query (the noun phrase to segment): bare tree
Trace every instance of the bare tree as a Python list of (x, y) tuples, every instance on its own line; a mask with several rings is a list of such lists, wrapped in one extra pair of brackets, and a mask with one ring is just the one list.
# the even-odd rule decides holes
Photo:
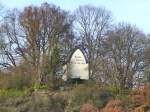
[[(63, 38), (70, 38), (71, 29), (71, 25), (72, 23), (71, 19), (68, 19), (68, 13), (62, 10), (54, 5), (50, 5), (50, 4), (45, 3), (40, 6), (41, 7), (32, 6), (26, 7), (23, 12), (19, 12), (16, 10), (12, 11), (12, 12), (7, 14), (7, 17), (5, 17), (3, 28), (4, 29), (3, 34), (7, 39), (9, 46), (10, 49), (6, 51), (12, 56), (12, 57), (15, 63), (15, 67), (21, 60), (23, 60), (27, 62), (33, 66), (37, 72), (39, 82), (41, 82), (47, 73), (48, 74), (53, 74), (50, 76), (54, 76), (55, 70), (59, 65), (59, 63), (54, 63), (54, 59), (52, 58), (59, 58), (53, 56), (53, 52), (55, 54), (56, 49), (58, 49), (58, 53), (56, 53), (57, 54), (59, 55), (59, 51), (60, 51), (62, 47), (62, 43)], [(20, 59), (19, 61), (17, 58), (18, 56)]]
[(90, 77), (93, 78), (97, 75), (98, 72), (96, 71), (99, 71), (99, 67), (101, 56), (102, 44), (103, 38), (104, 38), (107, 31), (110, 27), (110, 24), (112, 20), (111, 12), (103, 8), (96, 7), (92, 6), (80, 6), (75, 12), (76, 21), (75, 22), (76, 28), (76, 33), (78, 36), (80, 40), (81, 38), (81, 43), (85, 48), (87, 52), (87, 55), (89, 63), (89, 69)]
[[(132, 88), (134, 83), (136, 83), (136, 81), (134, 79), (141, 77), (142, 74), (145, 66), (144, 61), (144, 55), (146, 43), (146, 39), (144, 33), (143, 33), (135, 27), (130, 25), (131, 24), (119, 24), (114, 30), (109, 32), (109, 36), (107, 39), (107, 54), (106, 56), (108, 57), (109, 61), (114, 69), (115, 72), (111, 72), (115, 74), (109, 74), (112, 75), (114, 78), (115, 76), (116, 83), (118, 83), (120, 87), (120, 88), (124, 89), (125, 88)], [(112, 70), (111, 68), (110, 70)]]
[(144, 76), (142, 81), (145, 83), (149, 83), (150, 81), (150, 56), (149, 58), (150, 54), (150, 36), (148, 33), (147, 38), (146, 44), (147, 43), (145, 47), (144, 58), (144, 62), (145, 66), (144, 71)]
[[(15, 55), (15, 47), (14, 42), (16, 37), (14, 36), (12, 39), (12, 35), (15, 34), (17, 28), (16, 27), (16, 13), (17, 15), (16, 11), (17, 12), (14, 8), (13, 13), (10, 14), (10, 11), (7, 12), (3, 18), (2, 16), (2, 19), (0, 27), (1, 40), (3, 40), (3, 46), (1, 46), (1, 50), (2, 50), (1, 54), (3, 61), (3, 66), (6, 67), (11, 67), (16, 66), (17, 60), (17, 55)], [(9, 19), (8, 17), (9, 15)]]

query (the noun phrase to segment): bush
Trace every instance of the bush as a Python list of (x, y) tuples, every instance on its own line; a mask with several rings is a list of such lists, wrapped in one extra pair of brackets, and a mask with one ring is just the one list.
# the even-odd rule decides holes
[(36, 83), (30, 88), (34, 90), (43, 89), (48, 89), (48, 86), (44, 84), (40, 84)]
[(94, 106), (91, 104), (83, 104), (81, 107), (80, 112), (99, 112), (98, 108)]
[(122, 106), (123, 106), (123, 102), (120, 100), (112, 100), (108, 102), (104, 109), (102, 109), (102, 112), (124, 112), (124, 110)]
[[(64, 112), (65, 107), (67, 103), (66, 103), (67, 101), (66, 100), (62, 95), (53, 93), (54, 92), (42, 91), (38, 91), (34, 92), (30, 95), (27, 95), (26, 92), (27, 91), (11, 90), (9, 91), (3, 91), (3, 96), (0, 96), (0, 112), (32, 112)], [(15, 109), (15, 111), (12, 110)]]
[(109, 100), (114, 99), (114, 95), (115, 94), (111, 93), (112, 92), (104, 89), (103, 88), (99, 95), (99, 98), (101, 101), (99, 105), (99, 107), (104, 107), (107, 103)]
[(31, 87), (35, 81), (33, 80), (35, 80), (34, 71), (32, 67), (28, 67), (23, 65), (21, 65), (15, 68), (10, 71), (5, 72), (7, 73), (2, 73), (1, 71), (0, 78), (0, 88), (3, 89), (22, 89)]
[(96, 85), (87, 86), (83, 84), (84, 85), (79, 85), (75, 87), (70, 91), (69, 95), (67, 109), (66, 107), (67, 111), (65, 112), (79, 112), (81, 105), (86, 104), (84, 103), (89, 103), (95, 105), (97, 107), (104, 107), (108, 101), (114, 98), (113, 94), (111, 93), (112, 92), (101, 88), (98, 85), (94, 84)]
[(132, 100), (133, 107), (135, 107), (140, 106), (144, 104), (145, 105), (150, 105), (150, 84), (146, 84), (144, 87), (136, 89), (133, 91), (132, 92), (130, 95), (130, 97)]
[(30, 87), (32, 84), (32, 79), (30, 75), (28, 73), (27, 75), (21, 74), (8, 74), (10, 75), (5, 75), (1, 76), (0, 81), (0, 88), (5, 89), (22, 89), (26, 87)]

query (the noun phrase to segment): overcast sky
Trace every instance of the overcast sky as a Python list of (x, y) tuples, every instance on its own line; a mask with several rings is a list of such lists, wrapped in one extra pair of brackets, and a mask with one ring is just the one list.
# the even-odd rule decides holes
[(78, 7), (80, 5), (87, 5), (87, 4), (96, 6), (100, 6), (104, 7), (112, 12), (114, 19), (117, 22), (127, 22), (135, 25), (146, 33), (150, 33), (150, 0), (0, 0), (0, 4), (1, 4), (8, 9), (14, 8), (18, 8), (21, 9), (25, 6), (31, 5), (39, 5), (44, 2), (52, 3), (56, 5), (61, 7), (63, 9), (67, 10), (72, 11)]

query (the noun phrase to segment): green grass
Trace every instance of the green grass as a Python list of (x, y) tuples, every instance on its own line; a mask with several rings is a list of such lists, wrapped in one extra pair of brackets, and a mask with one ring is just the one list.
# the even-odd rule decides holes
[(0, 97), (4, 97), (2, 96), (7, 97), (19, 97), (26, 96), (28, 94), (28, 90), (24, 90), (12, 89), (0, 89)]

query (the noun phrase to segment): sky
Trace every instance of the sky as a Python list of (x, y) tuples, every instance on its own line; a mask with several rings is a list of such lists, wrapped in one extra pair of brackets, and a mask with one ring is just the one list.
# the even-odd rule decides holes
[(46, 2), (54, 4), (58, 6), (60, 6), (61, 9), (65, 9), (65, 10), (73, 12), (78, 6), (83, 5), (91, 5), (101, 7), (105, 7), (106, 9), (111, 11), (114, 19), (116, 23), (119, 22), (125, 22), (130, 23), (137, 26), (139, 29), (148, 34), (149, 32), (150, 34), (150, 0), (0, 0), (0, 4), (2, 4), (5, 8), (9, 9), (16, 8), (23, 9), (23, 7), (30, 5), (36, 5), (40, 6), (41, 3)]

